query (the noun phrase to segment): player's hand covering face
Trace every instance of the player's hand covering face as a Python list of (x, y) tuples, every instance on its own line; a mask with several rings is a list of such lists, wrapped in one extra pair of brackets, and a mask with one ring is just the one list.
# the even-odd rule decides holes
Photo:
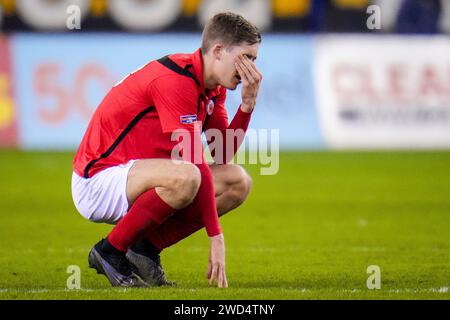
[(244, 44), (229, 46), (225, 46), (221, 44), (217, 44), (216, 51), (216, 58), (218, 62), (218, 65), (215, 70), (215, 75), (220, 85), (232, 90), (236, 89), (239, 83), (243, 82), (243, 79), (236, 67), (236, 63), (242, 56), (246, 56), (248, 58), (249, 62), (253, 64), (255, 69), (256, 67), (254, 63), (258, 54), (259, 44), (250, 45), (243, 43)]
[(263, 77), (257, 68), (254, 62), (250, 59), (248, 55), (244, 54), (238, 56), (235, 61), (235, 66), (240, 78), (242, 81), (242, 100), (241, 109), (245, 112), (251, 112), (256, 104), (256, 100), (261, 82)]

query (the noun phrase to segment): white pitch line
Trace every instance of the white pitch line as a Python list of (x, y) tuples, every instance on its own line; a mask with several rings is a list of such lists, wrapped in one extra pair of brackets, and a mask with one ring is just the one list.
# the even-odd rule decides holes
[(446, 287), (441, 287), (439, 288), (417, 289), (406, 288), (400, 289), (381, 289), (377, 290), (361, 289), (344, 289), (339, 291), (341, 292), (345, 292), (358, 293), (371, 291), (375, 292), (379, 292), (400, 293), (425, 293), (429, 292), (438, 293), (448, 293), (450, 288)]
[(0, 289), (0, 293), (24, 293), (28, 294), (43, 293), (66, 293), (87, 292), (114, 292), (125, 293), (129, 291), (131, 289), (122, 288), (124, 289), (86, 289), (80, 288), (82, 289), (34, 289), (30, 290), (8, 289)]
[[(107, 293), (112, 292), (126, 293), (134, 290), (130, 288), (102, 289), (86, 289), (80, 288), (82, 289), (33, 289), (29, 290), (11, 289), (0, 289), (0, 293), (24, 293), (28, 294), (51, 293), (71, 293), (86, 292), (99, 293), (103, 292)], [(409, 288), (397, 289), (389, 289), (385, 290), (381, 289), (377, 290), (361, 289), (344, 289), (335, 291), (338, 293), (351, 293), (374, 292), (405, 293), (427, 293), (431, 292), (436, 293), (449, 293), (449, 287), (440, 287), (438, 288), (416, 289)], [(290, 291), (296, 291), (304, 293), (313, 293), (316, 291), (314, 289), (304, 288), (291, 288), (280, 288), (283, 292)], [(187, 289), (190, 291), (197, 291), (197, 289)], [(252, 290), (256, 289), (265, 290), (262, 288), (253, 288)]]
[[(313, 250), (336, 251), (336, 249), (344, 251), (371, 252), (377, 252), (394, 251), (399, 248), (391, 247), (364, 246), (334, 247), (319, 247), (315, 248), (306, 246), (299, 245), (297, 246), (275, 247), (237, 247), (232, 249), (233, 251), (238, 252), (264, 253), (267, 252), (271, 253), (292, 252), (308, 252)], [(18, 253), (27, 254), (40, 254), (44, 253), (53, 255), (62, 254), (85, 254), (90, 251), (90, 247), (86, 247), (60, 248), (56, 249), (52, 247), (41, 250), (32, 249), (14, 250)], [(181, 248), (173, 247), (165, 249), (165, 252), (170, 253), (174, 253), (179, 251), (188, 252), (208, 252), (208, 246), (190, 246)], [(436, 252), (446, 251), (449, 249), (442, 248), (418, 247), (418, 250), (424, 251), (426, 250)]]

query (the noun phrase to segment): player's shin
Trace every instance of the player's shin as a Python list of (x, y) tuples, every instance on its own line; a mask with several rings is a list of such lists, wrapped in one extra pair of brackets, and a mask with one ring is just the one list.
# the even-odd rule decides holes
[(113, 229), (108, 236), (108, 240), (118, 251), (126, 252), (129, 247), (144, 237), (146, 233), (156, 228), (173, 213), (175, 212), (175, 209), (171, 207), (161, 199), (154, 189), (151, 189), (139, 196), (133, 204), (128, 212)]

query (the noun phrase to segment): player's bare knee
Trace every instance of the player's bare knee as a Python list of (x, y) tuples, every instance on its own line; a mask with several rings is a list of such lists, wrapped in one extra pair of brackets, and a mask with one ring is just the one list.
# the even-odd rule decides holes
[(240, 177), (239, 182), (237, 185), (237, 187), (239, 191), (238, 199), (236, 200), (240, 203), (239, 204), (244, 202), (247, 198), (250, 192), (252, 185), (252, 179), (248, 173), (243, 169), (242, 168), (243, 173)]
[(197, 194), (201, 181), (201, 175), (199, 169), (194, 165), (190, 163), (185, 163), (180, 165), (183, 166), (177, 170), (176, 176), (174, 180), (174, 184), (173, 188), (175, 192), (180, 207), (184, 207), (190, 204), (194, 199)]
[(250, 175), (244, 170), (245, 175), (243, 181), (245, 188), (246, 192), (245, 197), (246, 199), (251, 190), (253, 185), (253, 181)]
[(244, 202), (247, 198), (252, 186), (252, 180), (248, 173), (240, 166), (237, 165), (233, 165), (233, 183), (231, 186), (230, 194), (236, 204), (239, 205)]

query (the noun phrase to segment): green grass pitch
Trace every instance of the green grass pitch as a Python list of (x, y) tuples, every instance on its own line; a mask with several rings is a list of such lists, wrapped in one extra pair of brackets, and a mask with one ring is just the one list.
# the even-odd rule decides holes
[[(162, 262), (168, 278), (179, 283), (177, 288), (113, 289), (102, 275), (87, 267), (87, 254), (92, 245), (108, 232), (111, 227), (86, 221), (75, 211), (70, 194), (71, 161), (73, 153), (2, 151), (0, 155), (1, 179), (0, 192), (0, 299), (450, 299), (450, 152), (287, 152), (280, 155), (280, 172), (273, 176), (260, 176), (258, 166), (245, 166), (255, 180), (252, 193), (244, 205), (221, 219), (227, 246), (227, 271), (230, 288), (223, 290), (209, 286), (204, 276), (208, 256), (209, 240), (203, 230), (162, 253)], [(381, 270), (381, 290), (369, 290), (366, 285), (368, 265), (378, 265)], [(81, 269), (81, 290), (67, 290), (68, 265), (78, 265)]]

